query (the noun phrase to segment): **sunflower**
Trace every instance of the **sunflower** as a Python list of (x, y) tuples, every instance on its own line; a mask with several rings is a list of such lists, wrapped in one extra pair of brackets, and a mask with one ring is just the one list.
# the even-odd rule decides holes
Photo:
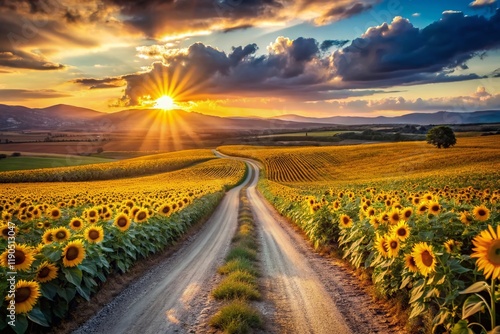
[(104, 240), (104, 232), (102, 227), (98, 226), (91, 226), (86, 229), (84, 233), (85, 239), (89, 242), (94, 243), (98, 243)]
[(441, 211), (441, 205), (437, 202), (431, 202), (427, 204), (428, 208), (428, 212), (429, 214), (438, 215)]
[(121, 213), (117, 215), (114, 220), (114, 225), (120, 229), (122, 231), (126, 231), (130, 226), (131, 222), (128, 215), (124, 213)]
[(410, 217), (411, 217), (413, 213), (413, 209), (410, 207), (405, 207), (401, 213), (402, 217), (403, 220), (408, 221)]
[(42, 236), (42, 242), (45, 244), (49, 244), (53, 242), (54, 240), (53, 233), (56, 229), (54, 228), (52, 229), (50, 229), (46, 230)]
[(479, 221), (485, 221), (489, 219), (490, 215), (490, 210), (483, 205), (479, 206), (474, 207), (473, 212), (474, 218)]
[(387, 224), (390, 220), (389, 214), (386, 212), (381, 212), (378, 217), (380, 222), (383, 224)]
[(136, 212), (134, 219), (137, 223), (141, 223), (146, 221), (147, 220), (149, 216), (148, 214), (148, 210), (143, 208)]
[(462, 244), (462, 242), (459, 242), (452, 239), (445, 241), (444, 245), (446, 252), (452, 254), (460, 251)]
[(398, 223), (401, 219), (401, 215), (399, 210), (395, 208), (393, 208), (389, 213), (389, 221), (391, 225), (394, 225)]
[(418, 271), (418, 268), (415, 262), (415, 261), (414, 257), (410, 254), (406, 254), (405, 257), (405, 263), (406, 269), (407, 267), (410, 272), (414, 272), (414, 273)]
[(425, 213), (426, 211), (427, 213), (428, 208), (427, 204), (423, 203), (425, 204), (418, 205), (420, 206), (417, 209), (417, 213), (421, 215)]
[(372, 206), (369, 206), (366, 210), (366, 212), (365, 210), (367, 216), (370, 217), (376, 216), (375, 215), (376, 211), (375, 210)]
[(419, 205), (421, 200), (419, 197), (414, 197), (412, 201), (413, 204), (415, 205)]
[(348, 228), (352, 227), (353, 223), (351, 218), (347, 215), (344, 214), (340, 216), (340, 218), (339, 223), (341, 228)]
[(403, 241), (408, 238), (410, 234), (410, 230), (408, 225), (407, 224), (404, 220), (401, 220), (398, 224), (392, 227), (391, 231), (399, 240)]
[(377, 234), (375, 242), (375, 247), (378, 251), (383, 257), (387, 257), (389, 256), (388, 249), (388, 241), (386, 236), (381, 236)]
[(369, 223), (375, 228), (378, 228), (381, 223), (378, 217), (376, 216), (372, 216), (370, 219)]
[(68, 243), (63, 250), (63, 265), (66, 267), (72, 267), (76, 266), (82, 262), (85, 257), (85, 249), (81, 240), (77, 239)]
[(97, 209), (96, 208), (92, 208), (86, 211), (86, 218), (88, 222), (92, 224), (98, 221), (99, 219), (99, 214)]
[(59, 208), (55, 207), (53, 208), (51, 208), (48, 212), (48, 217), (51, 219), (59, 219), (61, 216), (61, 210)]
[(436, 259), (432, 247), (425, 242), (420, 242), (414, 246), (412, 251), (412, 255), (419, 270), (422, 275), (425, 276), (435, 271)]
[(165, 203), (158, 209), (158, 213), (159, 213), (164, 216), (169, 216), (172, 210), (169, 204)]
[(15, 244), (14, 248), (14, 252), (11, 251), (10, 253), (14, 255), (13, 259), (11, 258), (9, 263), (9, 249), (5, 250), (0, 256), (2, 266), (9, 268), (11, 264), (14, 266), (14, 270), (26, 270), (30, 268), (34, 258), (32, 253), (31, 248), (26, 245), (20, 244)]
[[(9, 224), (1, 224), (0, 227), (0, 231), (1, 235), (4, 239), (8, 239), (10, 237), (8, 236), (14, 237), (17, 235), (18, 231), (18, 229), (16, 225), (13, 229), (11, 228), (9, 228)], [(10, 232), (10, 236), (9, 234)]]
[(469, 212), (465, 211), (460, 213), (460, 220), (463, 224), (468, 226), (469, 225), (473, 222), (473, 219)]
[(71, 232), (65, 227), (59, 227), (53, 231), (53, 240), (58, 242), (62, 242), (68, 240), (71, 235)]
[(387, 250), (388, 254), (388, 257), (397, 257), (400, 247), (400, 239), (395, 235), (391, 235), (393, 236), (388, 237), (386, 243)]
[[(14, 299), (15, 303), (15, 310), (16, 314), (27, 313), (31, 311), (36, 304), (38, 299), (41, 294), (39, 284), (34, 281), (30, 281), (20, 280), (16, 283), (15, 290), (15, 295)], [(10, 301), (12, 299), (7, 297), (6, 296), (6, 300)]]
[(83, 227), (83, 223), (82, 219), (76, 217), (72, 219), (71, 220), (69, 224), (70, 228), (75, 231), (79, 230)]
[(56, 278), (58, 274), (58, 267), (55, 265), (46, 261), (42, 262), (44, 263), (41, 263), (37, 270), (35, 278), (38, 281), (42, 283), (48, 282)]
[(473, 258), (478, 258), (477, 263), (476, 262), (478, 269), (483, 271), (487, 280), (491, 276), (492, 280), (500, 277), (500, 226), (496, 226), (496, 230), (490, 225), (488, 225), (488, 230), (484, 230), (471, 241), (475, 247), (471, 256)]

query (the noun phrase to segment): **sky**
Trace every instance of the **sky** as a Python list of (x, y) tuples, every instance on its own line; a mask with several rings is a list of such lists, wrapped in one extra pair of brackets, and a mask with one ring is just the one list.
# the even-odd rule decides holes
[(500, 110), (500, 6), (497, 0), (335, 0), (86, 0), (0, 0), (0, 104), (17, 105), (38, 108), (59, 104), (68, 104), (105, 112), (156, 107), (158, 99), (166, 95), (172, 98), (176, 108), (222, 116), (251, 116), (268, 117), (290, 114), (318, 117), (337, 116), (395, 116), (412, 112)]

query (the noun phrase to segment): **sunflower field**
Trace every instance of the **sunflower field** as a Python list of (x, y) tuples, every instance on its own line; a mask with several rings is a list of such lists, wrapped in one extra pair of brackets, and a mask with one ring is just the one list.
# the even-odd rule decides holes
[[(12, 331), (22, 334), (31, 326), (51, 327), (65, 317), (69, 309), (77, 299), (90, 300), (112, 273), (124, 274), (137, 261), (162, 250), (173, 243), (193, 225), (214, 210), (226, 190), (241, 181), (245, 174), (244, 162), (224, 159), (205, 159), (209, 161), (175, 171), (148, 176), (104, 181), (79, 182), (23, 183), (1, 185), (0, 214), (0, 276), (9, 278), (0, 282), (0, 295), (2, 299), (2, 308), (0, 312), (0, 331)], [(17, 326), (9, 328), (10, 316), (15, 316)]]
[(106, 180), (152, 174), (172, 171), (187, 167), (194, 164), (216, 158), (210, 149), (198, 149), (196, 150), (187, 150), (147, 156), (100, 164), (94, 164), (78, 166), (50, 168), (31, 170), (14, 171), (0, 172), (0, 183), (33, 182), (85, 181), (98, 180)]
[[(316, 248), (332, 249), (355, 268), (361, 269), (371, 277), (377, 295), (405, 306), (409, 332), (422, 333), (483, 333), (500, 330), (495, 319), (500, 316), (495, 305), (499, 299), (500, 257), (500, 185), (499, 181), (500, 150), (497, 146), (498, 136), (491, 136), (497, 138), (461, 138), (456, 147), (446, 151), (421, 147), (419, 143), (399, 143), (350, 147), (355, 153), (343, 147), (295, 148), (220, 147), (223, 153), (247, 156), (261, 161), (265, 167), (265, 176), (259, 182), (259, 189), (278, 211), (300, 227)], [(320, 168), (308, 173), (307, 167), (315, 164)]]

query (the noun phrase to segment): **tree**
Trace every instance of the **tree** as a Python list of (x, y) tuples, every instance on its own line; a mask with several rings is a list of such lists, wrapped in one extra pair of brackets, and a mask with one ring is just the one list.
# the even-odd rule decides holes
[(443, 147), (444, 148), (448, 148), (456, 144), (456, 140), (455, 135), (453, 131), (450, 127), (444, 126), (437, 126), (429, 130), (426, 137), (428, 143), (436, 146), (439, 148)]

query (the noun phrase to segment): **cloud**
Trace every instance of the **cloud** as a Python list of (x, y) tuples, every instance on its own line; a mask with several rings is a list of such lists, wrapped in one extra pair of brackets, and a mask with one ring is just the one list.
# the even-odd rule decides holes
[(114, 0), (105, 0), (107, 4), (118, 8), (121, 16), (126, 18), (122, 22), (132, 30), (142, 32), (148, 37), (160, 39), (166, 36), (182, 34), (189, 32), (196, 36), (200, 31), (217, 30), (225, 32), (263, 25), (281, 25), (285, 22), (290, 22), (297, 19), (310, 22), (317, 25), (321, 25), (350, 17), (371, 9), (380, 0), (339, 0), (335, 1), (321, 0), (300, 0), (296, 1), (284, 0), (215, 0), (177, 1), (138, 0), (134, 1)]
[(0, 49), (0, 66), (8, 67), (13, 68), (19, 68), (37, 70), (56, 70), (63, 69), (66, 67), (61, 64), (51, 62), (44, 57), (44, 56), (33, 53), (26, 52), (18, 50), (2, 51)]
[[(392, 22), (373, 27), (347, 45), (345, 41), (331, 40), (320, 42), (312, 38), (300, 37), (294, 40), (281, 36), (259, 53), (256, 43), (235, 47), (227, 53), (209, 45), (197, 43), (183, 49), (158, 45), (137, 48), (139, 56), (157, 60), (149, 68), (140, 73), (119, 77), (126, 82), (125, 92), (117, 104), (127, 106), (140, 105), (148, 99), (155, 99), (164, 94), (172, 95), (179, 101), (248, 97), (281, 97), (299, 101), (315, 101), (336, 99), (340, 96), (368, 96), (381, 89), (401, 85), (411, 85), (471, 80), (482, 78), (475, 73), (463, 74), (462, 70), (467, 67), (466, 62), (476, 56), (500, 46), (500, 11), (488, 19), (481, 16), (465, 16), (461, 13), (444, 12), (441, 19), (422, 29), (413, 26), (407, 19), (396, 17)], [(324, 50), (332, 45), (346, 45), (330, 53)]]
[(33, 99), (59, 98), (72, 96), (70, 94), (59, 92), (51, 89), (43, 90), (37, 90), (15, 89), (0, 89), (0, 98), (4, 100), (11, 101), (18, 101)]
[(326, 40), (321, 43), (320, 48), (321, 51), (326, 51), (330, 49), (330, 48), (334, 46), (340, 48), (341, 48), (346, 45), (349, 41), (350, 40)]
[(491, 6), (495, 4), (496, 4), (497, 0), (475, 0), (469, 4), (469, 7), (476, 8), (481, 8)]
[(113, 88), (125, 86), (126, 82), (122, 77), (111, 77), (107, 78), (100, 79), (88, 78), (81, 78), (75, 79), (70, 82), (78, 84), (89, 87), (89, 89), (98, 89)]
[(500, 35), (500, 9), (490, 19), (480, 16), (465, 16), (460, 12), (444, 12), (441, 19), (422, 29), (413, 26), (410, 21), (401, 17), (395, 17), (390, 24), (385, 23), (379, 26), (370, 28), (359, 38), (355, 39), (350, 45), (334, 53), (333, 58), (336, 70), (344, 82), (354, 82), (359, 81), (366, 82), (373, 81), (380, 82), (385, 81), (389, 84), (406, 84), (423, 80), (431, 80), (436, 73), (453, 73), (457, 68), (464, 67), (466, 62), (482, 51), (497, 49), (500, 45), (500, 40), (496, 37)]

